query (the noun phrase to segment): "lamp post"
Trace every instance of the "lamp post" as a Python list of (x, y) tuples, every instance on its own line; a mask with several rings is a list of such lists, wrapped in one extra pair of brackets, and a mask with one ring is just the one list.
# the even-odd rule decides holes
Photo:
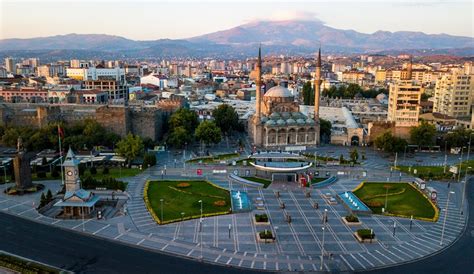
[(459, 165), (458, 176), (458, 181), (457, 179), (458, 183), (460, 180), (462, 167), (463, 151), (465, 147), (462, 147), (461, 150), (461, 155)]
[(445, 174), (446, 173), (447, 165), (447, 141), (445, 141), (445, 152), (444, 165), (444, 169), (443, 173)]
[(325, 231), (325, 224), (323, 224), (322, 231), (323, 231), (322, 240), (321, 258), (321, 260), (320, 270), (323, 270), (324, 258), (324, 241), (325, 237), (324, 239)]
[(410, 222), (410, 230), (411, 232), (413, 221), (413, 215), (411, 215)]
[(471, 168), (470, 165), (468, 168), (467, 166), (465, 173), (465, 177), (464, 181), (462, 197), (461, 210), (461, 215), (463, 215), (464, 203), (465, 198), (465, 194), (467, 182), (467, 178), (468, 170), (472, 169)]
[(452, 191), (451, 190), (448, 194), (445, 210), (445, 214), (443, 224), (441, 236), (440, 243), (441, 246), (443, 244), (443, 240), (445, 228), (445, 226), (447, 218), (448, 212), (449, 201), (450, 195), (456, 193)]
[(160, 206), (161, 212), (161, 222), (165, 221), (163, 219), (163, 205), (164, 199), (162, 199), (164, 198), (160, 199), (161, 207)]

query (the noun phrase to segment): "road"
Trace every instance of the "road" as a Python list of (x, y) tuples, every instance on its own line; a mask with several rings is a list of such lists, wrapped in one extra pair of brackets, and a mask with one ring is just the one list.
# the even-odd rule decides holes
[(445, 251), (431, 257), (412, 263), (390, 268), (386, 268), (372, 271), (368, 271), (368, 273), (382, 273), (386, 274), (405, 273), (427, 273), (431, 274), (436, 273), (449, 273), (470, 274), (474, 273), (474, 179), (471, 179), (466, 190), (469, 203), (469, 218), (466, 230), (456, 243)]
[(77, 233), (37, 223), (0, 212), (0, 249), (18, 255), (78, 273), (171, 273), (175, 274), (184, 273), (257, 273), (256, 272), (202, 263), (186, 259), (153, 252), (142, 249), (85, 236)]

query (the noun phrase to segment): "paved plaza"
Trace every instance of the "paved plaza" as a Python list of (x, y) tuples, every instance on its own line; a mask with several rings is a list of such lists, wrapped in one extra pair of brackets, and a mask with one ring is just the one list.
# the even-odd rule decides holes
[[(40, 215), (34, 208), (33, 202), (39, 200), (39, 194), (20, 197), (7, 197), (2, 193), (0, 197), (0, 210), (37, 221), (85, 233), (93, 236), (119, 241), (126, 244), (219, 264), (244, 268), (267, 270), (316, 271), (320, 270), (324, 236), (324, 260), (323, 269), (329, 271), (359, 271), (399, 264), (418, 259), (437, 252), (451, 244), (463, 231), (466, 217), (460, 214), (462, 184), (454, 184), (448, 189), (446, 183), (432, 182), (428, 184), (438, 190), (438, 204), (441, 208), (439, 221), (435, 223), (414, 220), (411, 225), (409, 219), (375, 215), (358, 217), (362, 222), (362, 226), (346, 226), (341, 219), (349, 213), (342, 204), (329, 205), (321, 195), (329, 192), (333, 195), (355, 188), (362, 180), (383, 181), (387, 179), (388, 160), (376, 157), (375, 153), (360, 167), (352, 168), (332, 167), (324, 167), (335, 175), (339, 171), (344, 171), (337, 182), (325, 188), (311, 190), (311, 197), (306, 197), (303, 189), (294, 186), (290, 187), (277, 198), (272, 188), (258, 189), (235, 183), (230, 184), (225, 174), (212, 175), (212, 167), (204, 167), (204, 177), (223, 187), (248, 192), (249, 199), (263, 198), (266, 209), (243, 213), (204, 218), (201, 229), (199, 219), (158, 226), (145, 207), (143, 196), (144, 185), (147, 180), (161, 179), (162, 166), (156, 166), (132, 178), (127, 178), (129, 199), (126, 209), (127, 214), (106, 220), (57, 220)], [(373, 243), (360, 244), (352, 234), (359, 228), (373, 228), (377, 240)], [(256, 241), (256, 233), (266, 229), (271, 230), (276, 236), (276, 243), (261, 243)], [(255, 225), (252, 216), (257, 213), (268, 213), (271, 225)], [(166, 178), (171, 179), (183, 178), (183, 169), (168, 168)], [(446, 210), (447, 194), (449, 190), (456, 193), (450, 196), (443, 243), (440, 242)], [(388, 179), (392, 181), (407, 181), (411, 177), (398, 175)], [(59, 187), (58, 182), (46, 182), (46, 187), (56, 191)], [(328, 225), (323, 233), (323, 215), (327, 209)], [(292, 223), (285, 222), (285, 214), (291, 215)], [(188, 165), (186, 175), (197, 168)], [(369, 170), (367, 179), (362, 177), (363, 170)], [(314, 203), (320, 204), (318, 209), (312, 208)], [(285, 209), (280, 208), (281, 201), (285, 203)], [(229, 174), (233, 170), (229, 167)]]

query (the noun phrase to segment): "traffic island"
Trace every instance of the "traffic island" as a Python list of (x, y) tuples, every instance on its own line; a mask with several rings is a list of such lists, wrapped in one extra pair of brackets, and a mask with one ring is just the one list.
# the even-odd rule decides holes
[(360, 229), (355, 232), (354, 233), (355, 238), (361, 243), (376, 243), (375, 234), (372, 229)]
[(353, 215), (349, 215), (341, 218), (343, 222), (344, 223), (349, 226), (354, 226), (361, 225), (362, 223), (357, 216)]
[(277, 240), (276, 239), (272, 233), (272, 232), (268, 230), (263, 230), (265, 231), (258, 232), (256, 235), (257, 241), (261, 243), (273, 243)]
[(263, 213), (265, 214), (255, 214), (253, 220), (255, 225), (270, 225), (270, 222), (268, 217), (267, 214)]

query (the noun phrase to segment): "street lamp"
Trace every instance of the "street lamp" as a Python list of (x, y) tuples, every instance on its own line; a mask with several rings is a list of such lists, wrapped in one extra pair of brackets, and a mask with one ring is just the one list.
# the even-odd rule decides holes
[(181, 220), (184, 221), (184, 217), (185, 213), (183, 212), (181, 212)]
[(322, 242), (321, 257), (321, 261), (320, 270), (323, 270), (324, 258), (324, 241), (325, 237), (324, 239), (325, 231), (325, 224), (323, 224), (322, 231), (323, 231), (322, 238)]
[(445, 230), (445, 226), (447, 218), (448, 212), (449, 201), (450, 195), (456, 193), (452, 191), (449, 191), (446, 204), (445, 210), (445, 214), (443, 224), (441, 236), (440, 243), (441, 246), (443, 243), (444, 232)]
[(461, 215), (463, 215), (464, 203), (465, 198), (465, 194), (467, 182), (467, 178), (468, 170), (472, 169), (471, 168), (470, 165), (468, 168), (467, 166), (465, 173), (465, 177), (464, 181), (462, 197), (461, 210)]
[(163, 224), (163, 203), (164, 199), (160, 199), (161, 207), (160, 206), (161, 212), (161, 221)]

